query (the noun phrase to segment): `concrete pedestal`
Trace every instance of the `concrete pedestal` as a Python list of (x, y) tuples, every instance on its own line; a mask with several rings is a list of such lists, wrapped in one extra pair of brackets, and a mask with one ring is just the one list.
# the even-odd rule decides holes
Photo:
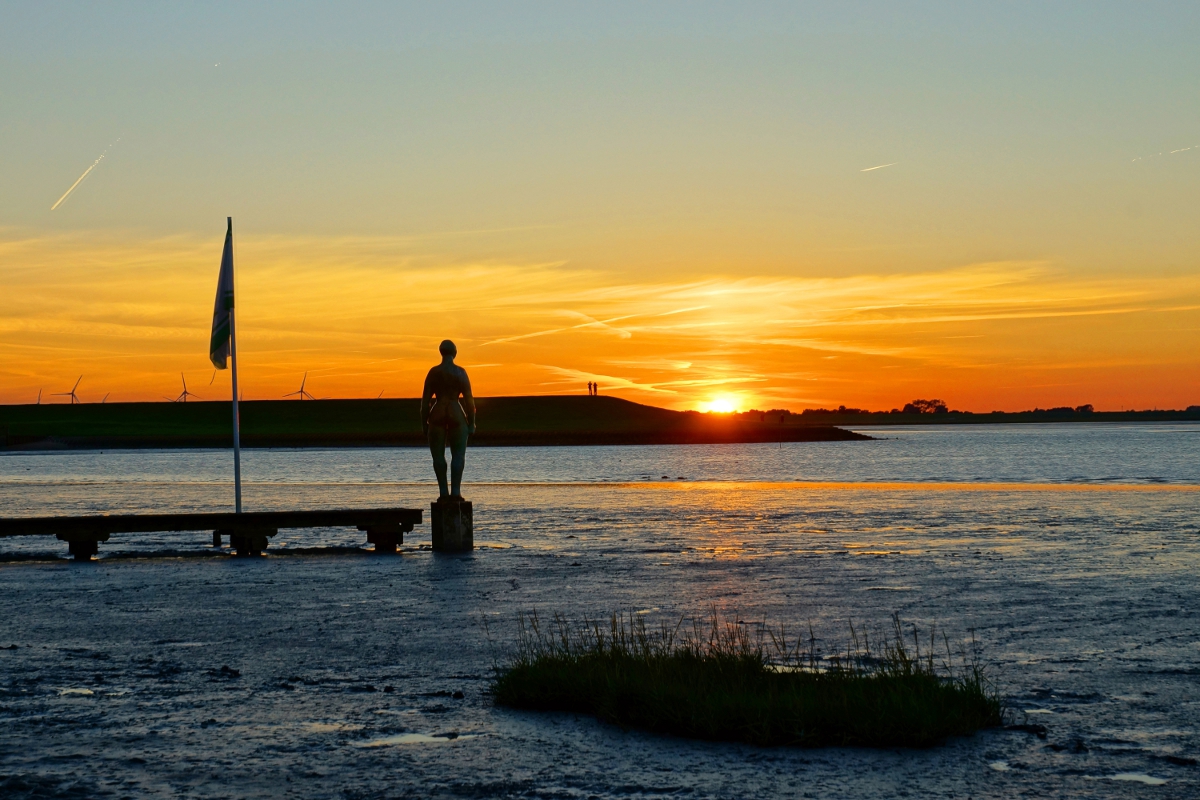
[(441, 499), (431, 504), (432, 550), (443, 552), (459, 552), (473, 550), (473, 511), (471, 502), (445, 499)]

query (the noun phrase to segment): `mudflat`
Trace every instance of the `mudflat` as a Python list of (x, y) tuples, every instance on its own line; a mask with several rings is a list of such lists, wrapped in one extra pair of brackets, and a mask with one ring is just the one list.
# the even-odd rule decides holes
[[(887, 438), (852, 446), (731, 445), (649, 448), (498, 448), (474, 455), (477, 551), (449, 557), (427, 551), (427, 528), (419, 527), (398, 558), (365, 555), (360, 532), (335, 529), (277, 538), (265, 559), (229, 559), (183, 533), (111, 541), (94, 565), (59, 562), (61, 542), (0, 542), (2, 558), (0, 572), (6, 611), (0, 626), (0, 770), (11, 796), (162, 797), (403, 797), (892, 796), (896, 795), (1126, 797), (1132, 792), (1187, 798), (1199, 790), (1196, 672), (1200, 673), (1196, 447), (1186, 429), (1133, 425), (1116, 436), (1063, 425), (1063, 430), (890, 430)], [(731, 618), (812, 628), (826, 654), (847, 643), (849, 628), (881, 630), (894, 612), (924, 628), (934, 623), (959, 643), (973, 630), (1022, 730), (990, 730), (925, 750), (790, 749), (700, 742), (625, 731), (588, 718), (497, 709), (486, 692), (492, 667), (513, 643), (518, 614), (596, 616), (623, 609), (657, 626), (714, 609)], [(194, 508), (218, 504), (227, 492), (224, 452), (12, 454), (0, 458), (0, 502), (12, 513), (110, 505)], [(247, 461), (247, 502), (257, 508), (365, 503), (417, 505), (430, 494), (414, 450), (262, 451)]]

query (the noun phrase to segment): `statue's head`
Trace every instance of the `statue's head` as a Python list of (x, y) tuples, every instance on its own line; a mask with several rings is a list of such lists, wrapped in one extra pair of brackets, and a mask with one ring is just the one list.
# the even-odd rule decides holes
[(457, 354), (457, 349), (455, 345), (452, 341), (447, 339), (448, 340), (443, 340), (439, 346), (439, 351), (441, 355), (453, 359)]

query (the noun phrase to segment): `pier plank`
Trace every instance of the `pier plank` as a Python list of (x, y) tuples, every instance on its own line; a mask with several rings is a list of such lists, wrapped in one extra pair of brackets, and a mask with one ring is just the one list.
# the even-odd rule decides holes
[(422, 522), (422, 511), (418, 509), (394, 508), (369, 508), (298, 511), (139, 514), (106, 514), (70, 516), (0, 518), (0, 537), (50, 535), (69, 543), (69, 552), (78, 560), (88, 560), (97, 553), (97, 545), (117, 533), (212, 531), (212, 546), (220, 548), (222, 535), (229, 536), (231, 546), (241, 555), (257, 554), (266, 549), (268, 540), (280, 529), (328, 527), (354, 527), (367, 532), (367, 539), (381, 553), (395, 553), (397, 545), (403, 542), (403, 534)]
[(256, 531), (266, 529), (329, 527), (356, 527), (363, 530), (399, 525), (411, 530), (413, 525), (422, 523), (422, 511), (418, 509), (394, 508), (371, 508), (300, 511), (247, 512), (140, 514), (107, 514), (71, 516), (0, 518), (0, 537), (31, 535), (137, 533), (214, 530), (231, 531)]

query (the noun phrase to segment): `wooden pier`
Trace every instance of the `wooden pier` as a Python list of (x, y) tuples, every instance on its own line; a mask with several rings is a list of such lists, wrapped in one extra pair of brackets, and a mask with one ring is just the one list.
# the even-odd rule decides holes
[(10, 518), (0, 518), (0, 537), (50, 535), (68, 543), (69, 553), (77, 560), (90, 560), (98, 551), (98, 544), (109, 540), (111, 533), (132, 533), (202, 531), (211, 532), (213, 547), (221, 547), (223, 536), (228, 536), (231, 547), (238, 556), (258, 555), (267, 549), (269, 539), (282, 529), (329, 527), (352, 527), (365, 532), (376, 553), (395, 553), (398, 545), (403, 543), (403, 535), (422, 522), (422, 511), (418, 509), (392, 508), (327, 510), (227, 513), (183, 513)]

